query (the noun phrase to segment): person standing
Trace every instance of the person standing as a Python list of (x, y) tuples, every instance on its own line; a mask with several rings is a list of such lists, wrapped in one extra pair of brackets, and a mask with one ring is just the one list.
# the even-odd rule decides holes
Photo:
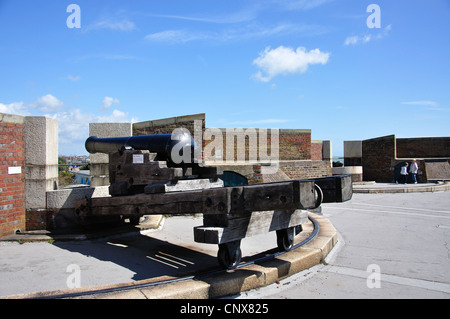
[(412, 177), (414, 184), (417, 184), (417, 180), (418, 166), (416, 159), (413, 159), (411, 166), (410, 165), (409, 171)]
[(401, 171), (400, 172), (401, 176), (400, 180), (402, 181), (403, 179), (404, 184), (407, 184), (408, 167), (408, 163), (406, 161), (405, 164), (401, 167)]

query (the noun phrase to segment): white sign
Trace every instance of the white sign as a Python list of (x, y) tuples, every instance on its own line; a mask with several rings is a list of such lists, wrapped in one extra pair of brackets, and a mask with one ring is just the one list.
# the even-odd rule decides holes
[(140, 164), (144, 163), (144, 154), (133, 154), (133, 164)]
[(8, 167), (8, 174), (21, 174), (22, 172), (20, 165), (19, 167)]

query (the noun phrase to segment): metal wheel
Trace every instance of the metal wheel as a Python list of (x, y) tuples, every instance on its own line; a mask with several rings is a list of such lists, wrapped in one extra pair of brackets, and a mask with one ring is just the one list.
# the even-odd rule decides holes
[(279, 230), (276, 231), (277, 239), (277, 245), (280, 251), (290, 251), (294, 245), (295, 229), (295, 227), (291, 227), (291, 228)]
[(316, 209), (321, 206), (323, 199), (323, 192), (321, 188), (316, 184), (314, 184), (315, 188), (315, 206), (314, 208)]
[(218, 257), (219, 264), (223, 267), (227, 269), (232, 269), (236, 268), (239, 264), (241, 260), (242, 254), (240, 247), (240, 241), (228, 243), (223, 244), (219, 244), (219, 249), (217, 259)]

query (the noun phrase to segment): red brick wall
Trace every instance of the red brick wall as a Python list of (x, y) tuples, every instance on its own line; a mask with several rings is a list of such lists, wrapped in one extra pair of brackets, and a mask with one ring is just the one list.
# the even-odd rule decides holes
[(316, 161), (321, 161), (322, 159), (322, 149), (323, 145), (322, 141), (312, 141), (311, 144), (311, 160)]
[[(25, 190), (24, 169), (25, 157), (24, 134), (24, 123), (10, 123), (0, 120), (0, 237), (13, 234), (17, 229), (24, 229), (25, 225)], [(8, 174), (8, 167), (21, 167), (21, 174)]]
[(287, 130), (281, 129), (279, 135), (279, 140), (280, 160), (311, 160), (311, 130), (301, 130), (291, 129), (293, 130), (285, 129)]

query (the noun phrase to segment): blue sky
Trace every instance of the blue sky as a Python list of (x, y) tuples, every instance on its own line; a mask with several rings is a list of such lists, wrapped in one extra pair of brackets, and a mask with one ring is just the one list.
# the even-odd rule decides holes
[[(212, 128), (243, 127), (312, 129), (312, 139), (332, 140), (334, 156), (343, 155), (342, 142), (395, 134), (399, 137), (450, 136), (450, 0), (369, 0), (322, 0), (136, 1), (97, 0), (93, 1), (46, 1), (0, 0), (0, 112), (27, 115), (46, 115), (59, 121), (59, 154), (86, 154), (83, 143), (88, 136), (88, 122), (112, 122), (143, 121), (206, 112), (206, 126)], [(80, 28), (69, 28), (67, 7), (73, 3), (80, 7)], [(367, 21), (377, 22), (375, 11), (366, 11), (370, 4), (378, 4), (380, 28), (369, 28)]]

